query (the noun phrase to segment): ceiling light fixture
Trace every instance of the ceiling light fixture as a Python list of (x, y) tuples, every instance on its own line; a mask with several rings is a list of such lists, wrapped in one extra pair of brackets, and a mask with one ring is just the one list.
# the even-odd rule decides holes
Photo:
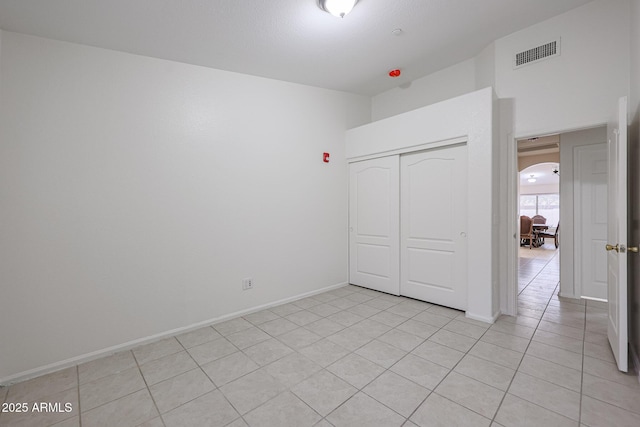
[(537, 182), (536, 181), (536, 179), (533, 174), (531, 174), (529, 179), (527, 181), (531, 183)]
[(318, 4), (321, 9), (329, 13), (334, 16), (342, 18), (350, 12), (358, 1), (359, 0), (318, 0)]

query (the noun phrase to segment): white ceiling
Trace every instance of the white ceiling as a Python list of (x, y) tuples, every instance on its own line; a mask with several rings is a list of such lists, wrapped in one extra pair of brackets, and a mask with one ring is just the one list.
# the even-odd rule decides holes
[[(559, 168), (559, 163), (541, 163), (529, 167), (520, 172), (520, 186), (541, 185), (547, 185), (551, 184), (555, 185), (559, 185), (559, 175), (557, 175), (552, 172), (554, 168)], [(528, 180), (533, 173), (536, 183), (529, 183)]]
[[(6, 30), (259, 76), (368, 95), (374, 95), (474, 56), (494, 40), (591, 1), (588, 0), (361, 0), (347, 17), (340, 19), (321, 11), (313, 0), (0, 0), (0, 28)], [(402, 77), (395, 79), (387, 77), (388, 70), (402, 68)], [(404, 31), (399, 37), (391, 33), (396, 27)]]

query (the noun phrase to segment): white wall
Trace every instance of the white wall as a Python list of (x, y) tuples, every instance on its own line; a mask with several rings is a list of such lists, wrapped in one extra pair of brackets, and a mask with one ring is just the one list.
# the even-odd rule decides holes
[(475, 87), (477, 89), (488, 87), (495, 87), (495, 43), (491, 43), (480, 52), (474, 59)]
[(476, 90), (475, 79), (475, 68), (473, 58), (418, 79), (414, 80), (409, 87), (405, 89), (398, 87), (385, 92), (372, 98), (372, 120), (378, 120), (412, 110), (423, 106), (432, 104)]
[[(617, 105), (617, 99), (629, 92), (630, 66), (629, 54), (630, 38), (629, 0), (597, 0), (581, 7), (500, 39), (488, 46), (474, 58), (474, 77), (476, 89), (492, 84), (500, 101), (501, 117), (509, 116), (508, 123), (500, 133), (501, 161), (509, 162), (513, 147), (504, 147), (514, 143), (512, 138), (530, 136), (598, 126), (606, 123)], [(561, 36), (561, 56), (513, 70), (512, 59), (516, 52), (533, 47), (538, 43), (543, 43)], [(515, 171), (504, 170), (499, 186), (493, 192), (500, 195), (499, 221), (510, 224), (501, 234), (502, 249), (511, 245), (509, 237), (514, 235), (516, 224), (510, 221), (516, 217), (507, 194), (515, 195), (515, 190), (504, 184), (506, 180), (515, 179)], [(384, 117), (405, 111), (409, 103), (416, 107), (429, 105), (435, 102), (412, 85), (401, 92), (397, 89), (376, 96), (373, 100), (374, 106), (393, 94), (397, 107), (389, 102)], [(453, 97), (459, 95), (458, 89), (469, 85), (467, 80), (462, 84), (442, 84), (443, 96)], [(506, 265), (500, 267), (502, 284), (514, 282), (516, 265), (512, 263), (508, 273)], [(514, 299), (503, 289), (501, 308), (508, 313)], [(373, 114), (375, 120), (381, 115)], [(428, 75), (423, 81), (431, 80)], [(501, 259), (508, 259), (507, 253)]]
[[(496, 92), (500, 98), (515, 98), (515, 121), (516, 137), (582, 128), (605, 123), (617, 104), (617, 99), (629, 92), (629, 69), (628, 48), (629, 44), (628, 1), (616, 1), (598, 0), (496, 41)], [(561, 37), (561, 55), (513, 70), (513, 57), (518, 52), (551, 41), (556, 37)]]
[[(373, 119), (377, 120), (491, 85), (495, 88), (498, 98), (513, 100), (515, 137), (519, 137), (584, 128), (604, 124), (617, 104), (617, 99), (629, 92), (629, 0), (597, 0), (583, 6), (495, 41), (481, 52), (472, 61), (467, 61), (415, 81), (408, 89), (392, 89), (373, 98)], [(561, 37), (561, 55), (556, 57), (513, 70), (514, 54), (549, 41), (556, 37)]]
[(490, 87), (403, 114), (381, 120), (349, 130), (346, 137), (346, 156), (352, 161), (437, 147), (452, 142), (466, 142), (468, 149), (468, 206), (473, 206), (474, 215), (469, 215), (467, 224), (468, 272), (468, 300), (466, 313), (467, 317), (487, 322), (493, 322), (499, 314), (498, 270), (497, 236), (500, 223), (497, 219), (498, 198), (494, 198), (492, 192), (498, 177), (498, 168), (495, 164), (498, 149), (497, 144), (498, 125), (496, 100)]
[[(370, 98), (222, 71), (16, 34), (2, 31), (2, 59), (0, 73), (0, 267), (2, 294), (0, 301), (0, 382), (70, 363), (76, 357), (348, 281), (347, 174), (344, 140), (345, 129), (370, 121)], [(255, 290), (241, 291), (241, 278), (253, 277)], [(331, 163), (322, 163), (322, 152), (331, 152)]]
[(553, 153), (549, 153), (536, 155), (526, 156), (518, 156), (518, 169), (520, 173), (525, 169), (531, 166), (541, 163), (560, 163), (560, 154), (558, 150), (557, 152)]
[(559, 192), (559, 184), (543, 184), (537, 185), (520, 185), (520, 195), (539, 194), (550, 194)]
[(574, 174), (574, 151), (575, 147), (602, 143), (606, 143), (607, 139), (606, 126), (592, 129), (565, 133), (560, 135), (560, 156), (561, 162), (560, 185), (560, 256), (563, 261), (560, 265), (560, 294), (565, 297), (572, 298), (580, 298), (579, 289), (574, 280), (574, 227), (575, 209), (574, 190), (576, 186)]

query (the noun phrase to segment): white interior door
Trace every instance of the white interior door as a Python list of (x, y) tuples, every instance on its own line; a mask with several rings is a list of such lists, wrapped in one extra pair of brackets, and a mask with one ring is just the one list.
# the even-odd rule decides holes
[(627, 98), (623, 97), (619, 100), (616, 118), (608, 126), (609, 166), (608, 210), (607, 255), (608, 287), (608, 336), (619, 370), (624, 372), (628, 371), (628, 338), (627, 303), (627, 150)]
[(410, 297), (462, 310), (467, 310), (467, 247), (466, 243), (467, 205), (467, 145), (457, 146), (403, 155), (400, 160), (401, 204), (401, 294)]
[(607, 242), (607, 223), (608, 149), (606, 143), (574, 147), (574, 172), (576, 187), (574, 209), (575, 220), (574, 245), (575, 250), (574, 277), (581, 288), (580, 295), (584, 298), (607, 301), (607, 255), (602, 249)]
[(399, 296), (399, 157), (396, 155), (354, 163), (350, 164), (350, 198), (349, 211), (350, 233), (350, 283)]

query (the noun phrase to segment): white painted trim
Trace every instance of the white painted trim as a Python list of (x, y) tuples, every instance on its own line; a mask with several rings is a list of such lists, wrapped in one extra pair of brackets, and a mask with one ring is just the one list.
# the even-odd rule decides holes
[(487, 323), (492, 324), (497, 320), (502, 313), (498, 310), (493, 316), (489, 317), (478, 315), (472, 314), (474, 313), (465, 312), (465, 317), (474, 320), (476, 320)]
[(606, 303), (609, 301), (606, 299), (591, 297), (581, 296), (580, 299), (582, 299), (592, 301), (602, 302)]
[(572, 151), (573, 173), (573, 221), (572, 221), (573, 235), (573, 294), (577, 296), (582, 296), (582, 240), (581, 232), (583, 217), (581, 208), (582, 204), (581, 192), (582, 188), (581, 176), (582, 171), (580, 166), (584, 151), (591, 146), (575, 146)]
[(138, 339), (114, 346), (88, 353), (40, 367), (21, 372), (4, 378), (0, 378), (0, 386), (6, 386), (42, 375), (84, 363), (122, 351), (129, 350), (139, 346), (170, 337), (215, 324), (283, 304), (343, 287), (350, 284), (346, 282), (332, 285), (319, 289), (247, 309), (238, 311), (218, 317), (207, 320)]
[(557, 295), (563, 298), (574, 299), (579, 300), (582, 298), (579, 296), (575, 296), (574, 294), (570, 294), (564, 293), (561, 291), (559, 291)]
[[(518, 287), (519, 273), (518, 268), (519, 264), (518, 260), (520, 243), (520, 236), (519, 221), (508, 220), (507, 227), (507, 252), (508, 256), (507, 269), (506, 302), (504, 309), (505, 314), (513, 316), (517, 316)], [(519, 182), (517, 146), (517, 142), (511, 133), (508, 136), (508, 144), (507, 149), (508, 155), (507, 174), (508, 184), (507, 182), (508, 199), (513, 198), (513, 203), (507, 203), (507, 216), (509, 219), (518, 218), (519, 210), (519, 191), (518, 186)]]
[(468, 136), (459, 136), (457, 137), (449, 138), (417, 145), (403, 147), (399, 149), (376, 152), (368, 155), (347, 158), (347, 162), (350, 163), (382, 157), (405, 154), (415, 152), (432, 149), (453, 145), (468, 143)]

